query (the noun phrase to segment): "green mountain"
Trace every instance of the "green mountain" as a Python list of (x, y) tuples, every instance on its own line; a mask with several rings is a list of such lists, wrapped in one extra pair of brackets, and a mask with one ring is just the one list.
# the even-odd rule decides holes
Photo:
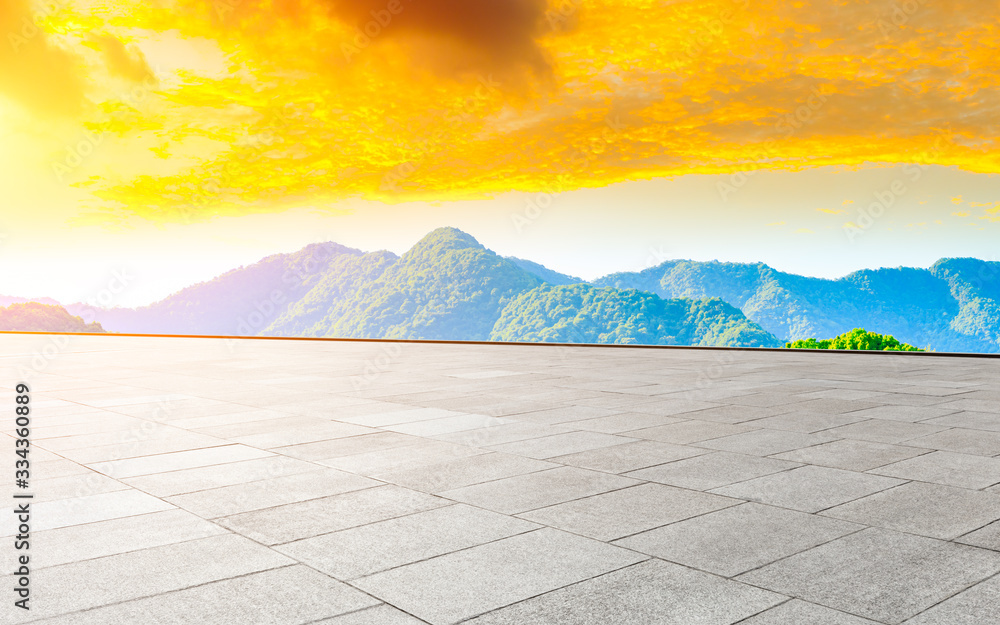
[(504, 306), (520, 293), (540, 285), (542, 281), (510, 261), (485, 248), (469, 235), (454, 228), (440, 228), (427, 235), (373, 281), (363, 284), (351, 298), (332, 310), (323, 324), (313, 326), (307, 335), (318, 336), (458, 340), (485, 340)]
[(748, 319), (739, 310), (719, 299), (676, 299), (666, 300), (647, 292), (596, 287), (585, 284), (542, 286), (522, 294), (503, 310), (490, 335), (490, 340), (542, 342), (730, 346), (735, 345), (751, 347), (781, 347), (781, 342)]
[(552, 285), (565, 285), (582, 283), (587, 282), (580, 278), (561, 273), (550, 269), (538, 263), (528, 260), (510, 256), (506, 258), (514, 263), (526, 271), (533, 274), (541, 279), (545, 282)]
[[(663, 344), (744, 345), (781, 345), (778, 340), (747, 320), (738, 310), (719, 300), (665, 302), (653, 294), (594, 288), (530, 261), (501, 257), (464, 232), (453, 228), (440, 228), (428, 234), (401, 257), (386, 251), (365, 253), (331, 243), (312, 245), (294, 254), (278, 254), (175, 293), (164, 300), (142, 308), (98, 311), (98, 319), (117, 332), (452, 340), (534, 340), (542, 332), (550, 340)], [(585, 323), (551, 317), (551, 307), (580, 306)], [(546, 322), (554, 325), (551, 332), (543, 332)]]
[(1000, 341), (1000, 262), (992, 262), (971, 258), (940, 259), (930, 270), (933, 275), (947, 284), (951, 294), (958, 306), (958, 313), (949, 320), (949, 328), (960, 335), (980, 337), (993, 347), (992, 351), (999, 351)]
[[(455, 340), (519, 340), (747, 346), (780, 345), (784, 342), (839, 335), (860, 327), (927, 350), (964, 352), (1000, 352), (1000, 263), (969, 259), (943, 259), (929, 269), (899, 268), (858, 271), (836, 280), (806, 277), (778, 271), (766, 265), (672, 260), (642, 271), (612, 274), (588, 284), (525, 259), (499, 257), (463, 231), (443, 227), (428, 234), (401, 257), (386, 251), (365, 253), (333, 243), (314, 244), (292, 254), (278, 254), (182, 290), (147, 307), (96, 311), (96, 320), (113, 332)], [(65, 307), (72, 314), (94, 317), (93, 308), (80, 304)]]
[(693, 298), (718, 297), (741, 309), (746, 316), (774, 335), (790, 341), (826, 336), (836, 336), (858, 327), (896, 336), (900, 341), (938, 351), (1000, 352), (1000, 316), (998, 312), (1000, 263), (966, 259), (941, 260), (930, 269), (900, 268), (858, 271), (836, 280), (806, 277), (777, 271), (767, 265), (673, 260), (640, 272), (615, 273), (595, 281), (595, 285), (646, 290), (667, 298), (686, 297)]
[(0, 331), (29, 332), (63, 332), (86, 333), (104, 333), (105, 331), (98, 322), (86, 323), (83, 318), (71, 315), (66, 309), (58, 305), (49, 305), (37, 302), (27, 302), (25, 303), (13, 303), (6, 307), (0, 307)]
[(291, 304), (259, 334), (275, 336), (297, 336), (302, 337), (319, 336), (344, 314), (345, 309), (363, 287), (379, 278), (385, 270), (399, 259), (396, 255), (386, 251), (381, 251), (360, 255), (342, 254), (333, 259), (313, 287), (298, 300)]

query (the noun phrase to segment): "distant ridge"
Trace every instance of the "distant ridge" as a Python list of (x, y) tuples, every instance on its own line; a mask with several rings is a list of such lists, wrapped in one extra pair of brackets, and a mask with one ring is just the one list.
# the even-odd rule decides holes
[[(655, 295), (588, 287), (575, 278), (526, 260), (500, 257), (466, 233), (454, 228), (436, 228), (400, 257), (385, 251), (366, 253), (332, 243), (311, 245), (293, 254), (278, 254), (182, 290), (154, 304), (137, 309), (97, 310), (97, 317), (110, 331), (169, 334), (236, 335), (451, 340), (508, 340), (499, 337), (525, 336), (529, 340), (551, 341), (568, 336), (570, 341), (667, 344), (692, 344), (719, 346), (780, 345), (780, 341), (749, 320), (738, 310), (718, 300), (665, 302)], [(594, 291), (597, 296), (588, 298), (588, 322), (571, 322), (537, 306), (542, 300), (571, 316), (581, 289)], [(538, 326), (551, 322), (567, 331), (537, 334)]]
[[(674, 340), (723, 346), (762, 346), (803, 339), (836, 336), (860, 326), (921, 348), (949, 352), (1000, 353), (1000, 263), (968, 258), (941, 259), (928, 269), (904, 267), (858, 271), (836, 280), (807, 277), (778, 271), (765, 264), (671, 260), (641, 271), (613, 273), (590, 283), (608, 291), (569, 287), (587, 283), (529, 260), (497, 255), (468, 234), (452, 227), (431, 231), (401, 257), (387, 251), (365, 252), (333, 243), (315, 243), (291, 254), (276, 254), (182, 290), (146, 307), (103, 310), (79, 303), (65, 306), (70, 313), (95, 318), (109, 331), (138, 333), (471, 340), (560, 340), (664, 344)], [(683, 322), (677, 306), (662, 302), (687, 299)], [(27, 299), (5, 296), (13, 304)], [(657, 295), (653, 300), (634, 292)]]
[(718, 297), (741, 309), (748, 317), (776, 336), (789, 340), (835, 336), (859, 327), (875, 332), (893, 335), (902, 342), (938, 351), (1000, 353), (1000, 263), (969, 258), (941, 259), (929, 269), (891, 268), (857, 271), (837, 280), (807, 277), (781, 272), (761, 263), (751, 264), (672, 260), (639, 272), (614, 273), (594, 281), (595, 285), (646, 290), (664, 297)]

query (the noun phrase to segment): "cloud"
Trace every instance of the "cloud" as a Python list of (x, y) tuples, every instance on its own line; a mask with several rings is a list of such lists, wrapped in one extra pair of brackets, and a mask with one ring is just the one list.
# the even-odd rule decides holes
[[(512, 74), (526, 70), (550, 79), (552, 72), (551, 59), (539, 40), (555, 28), (547, 14), (548, 0), (272, 0), (268, 2), (250, 2), (234, 0), (211, 0), (208, 5), (222, 6), (224, 10), (209, 12), (218, 25), (228, 32), (226, 36), (256, 33), (267, 39), (278, 29), (291, 28), (293, 34), (312, 42), (315, 57), (335, 72), (346, 53), (349, 60), (368, 49), (390, 43), (405, 51), (396, 57), (410, 64), (424, 65), (443, 74), (488, 73)], [(182, 6), (191, 6), (196, 12), (207, 0), (178, 0)], [(561, 20), (561, 28), (576, 21)]]
[(395, 0), (325, 0), (336, 14), (352, 24), (362, 26), (374, 20), (388, 21), (390, 5), (399, 6), (399, 11), (384, 28), (381, 36), (390, 37), (414, 33), (436, 38), (451, 39), (462, 44), (473, 52), (481, 63), (496, 63), (502, 66), (525, 65), (540, 71), (548, 71), (549, 65), (537, 42), (545, 26), (546, 0)]
[(0, 59), (0, 95), (7, 97), (33, 112), (46, 116), (72, 116), (79, 112), (84, 102), (84, 82), (79, 73), (79, 58), (53, 43), (44, 29), (36, 25), (61, 8), (59, 4), (49, 3), (37, 11), (33, 11), (29, 0), (1, 0), (0, 6)]
[(154, 75), (150, 68), (142, 51), (135, 47), (128, 49), (122, 41), (111, 35), (92, 35), (97, 48), (102, 52), (109, 71), (113, 74), (133, 82), (140, 83)]
[(956, 212), (952, 212), (951, 215), (957, 217), (968, 217), (972, 214), (971, 213), (967, 211), (958, 211)]
[(832, 215), (847, 214), (847, 210), (839, 209), (834, 210), (834, 209), (819, 208), (815, 211), (819, 212)]
[(952, 197), (951, 201), (953, 204), (958, 205), (962, 204), (964, 202), (963, 197), (960, 195), (956, 197)]
[[(273, 211), (297, 202), (323, 204), (357, 197), (391, 202), (485, 198), (512, 191), (534, 193), (601, 187), (626, 181), (701, 174), (918, 163), (936, 164), (979, 173), (1000, 173), (1000, 151), (989, 138), (1000, 135), (1000, 95), (993, 48), (976, 42), (995, 40), (996, 25), (980, 16), (996, 14), (1000, 0), (957, 0), (947, 6), (924, 3), (903, 28), (881, 31), (872, 3), (761, 0), (741, 9), (731, 0), (672, 0), (668, 2), (537, 0), (120, 0), (99, 3), (106, 11), (80, 10), (90, 2), (66, 2), (36, 40), (69, 70), (47, 73), (37, 62), (11, 80), (9, 66), (0, 62), (0, 89), (18, 90), (22, 103), (44, 82), (38, 76), (56, 76), (50, 108), (83, 101), (73, 57), (61, 48), (81, 41), (98, 49), (84, 51), (91, 125), (156, 138), (151, 167), (134, 176), (131, 159), (106, 167), (90, 188), (103, 205), (167, 221), (183, 206), (200, 215)], [(100, 115), (119, 106), (110, 94), (121, 86), (107, 76), (137, 77), (149, 68), (131, 41), (136, 41), (163, 78), (154, 105), (106, 120)], [(545, 10), (582, 5), (569, 30), (554, 29)], [(0, 0), (5, 24), (19, 24), (29, 0)], [(220, 59), (209, 73), (193, 41), (206, 41)], [(373, 33), (357, 55), (346, 60), (342, 48), (367, 30)], [(212, 144), (214, 150), (198, 159), (190, 158), (194, 139)], [(89, 32), (127, 36), (97, 40)], [(845, 216), (831, 203), (826, 214)], [(850, 199), (841, 208), (855, 212)]]

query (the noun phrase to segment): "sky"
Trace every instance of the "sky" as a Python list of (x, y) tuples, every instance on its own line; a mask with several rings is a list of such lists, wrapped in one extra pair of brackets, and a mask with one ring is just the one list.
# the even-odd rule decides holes
[(0, 294), (84, 301), (99, 296), (110, 305), (141, 305), (234, 267), (325, 239), (368, 250), (403, 252), (434, 227), (457, 226), (500, 254), (522, 256), (585, 279), (677, 258), (765, 263), (795, 273), (835, 278), (864, 267), (928, 266), (940, 257), (969, 256), (995, 260), (1000, 241), (1000, 153), (996, 146), (1000, 116), (1000, 0), (708, 0), (4, 0), (0, 5), (0, 263)]

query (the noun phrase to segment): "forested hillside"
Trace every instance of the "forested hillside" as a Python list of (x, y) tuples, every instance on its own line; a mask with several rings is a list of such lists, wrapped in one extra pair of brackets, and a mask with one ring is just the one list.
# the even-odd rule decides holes
[(900, 341), (940, 351), (1000, 352), (1000, 313), (998, 307), (1000, 263), (966, 259), (947, 259), (938, 262), (931, 269), (895, 268), (858, 271), (836, 280), (807, 277), (777, 271), (767, 265), (711, 262), (670, 261), (640, 272), (612, 274), (595, 281), (595, 285), (648, 290), (665, 298), (684, 297), (698, 298), (718, 297), (741, 309), (745, 315), (773, 334), (786, 340), (795, 340), (821, 336), (835, 336), (859, 327), (896, 336)]
[(780, 342), (753, 322), (748, 321), (740, 311), (719, 299), (692, 300), (688, 299), (665, 300), (648, 292), (595, 287), (585, 284), (562, 286), (542, 286), (522, 294), (505, 309), (490, 335), (490, 340), (511, 341), (677, 345), (737, 345), (749, 347), (779, 347)]
[(0, 307), (0, 331), (31, 332), (60, 332), (101, 333), (106, 332), (98, 322), (87, 323), (82, 317), (71, 315), (63, 306), (43, 304), (38, 302), (26, 302), (24, 303), (13, 303), (6, 307)]

